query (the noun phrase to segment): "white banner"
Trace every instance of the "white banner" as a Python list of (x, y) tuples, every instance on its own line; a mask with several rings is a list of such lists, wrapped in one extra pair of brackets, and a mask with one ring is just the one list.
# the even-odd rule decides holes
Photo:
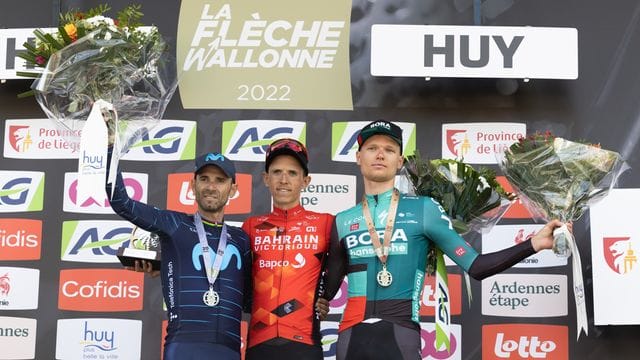
[(613, 189), (607, 197), (590, 208), (591, 230), (591, 246), (593, 273), (594, 319), (594, 325), (631, 325), (640, 324), (640, 308), (637, 303), (640, 296), (640, 269), (637, 256), (640, 246), (640, 229), (637, 224), (640, 200), (640, 189)]
[(578, 31), (574, 28), (468, 26), (412, 25), (388, 25), (378, 24), (371, 27), (371, 74), (375, 76), (457, 77), (472, 78), (524, 78), (559, 79), (578, 79)]

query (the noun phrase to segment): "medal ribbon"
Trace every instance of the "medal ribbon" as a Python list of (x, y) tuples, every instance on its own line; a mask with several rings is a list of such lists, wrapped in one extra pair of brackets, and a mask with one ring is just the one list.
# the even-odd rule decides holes
[(199, 241), (201, 245), (203, 253), (203, 258), (205, 265), (205, 271), (209, 284), (209, 289), (213, 291), (213, 286), (219, 274), (226, 245), (227, 239), (226, 224), (223, 223), (215, 259), (212, 265), (211, 256), (201, 216), (197, 211), (194, 216), (194, 221), (198, 234)]
[(385, 267), (389, 254), (391, 238), (394, 226), (397, 209), (400, 195), (398, 190), (394, 188), (389, 207), (387, 216), (387, 220), (384, 233), (383, 244), (381, 244), (378, 234), (375, 229), (375, 226), (370, 212), (366, 195), (363, 194), (362, 207), (363, 214), (371, 239), (376, 255)]

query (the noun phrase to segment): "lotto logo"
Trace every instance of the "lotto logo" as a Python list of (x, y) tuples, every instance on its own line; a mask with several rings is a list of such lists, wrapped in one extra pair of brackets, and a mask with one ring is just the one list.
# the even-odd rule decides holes
[(482, 343), (483, 359), (528, 359), (532, 358), (547, 359), (568, 359), (568, 327), (555, 325), (517, 324), (502, 324), (498, 325), (486, 325), (482, 327)]
[[(195, 201), (195, 195), (191, 186), (191, 181), (193, 178), (193, 173), (175, 173), (168, 175), (167, 196), (167, 209), (181, 212), (194, 213), (197, 209), (197, 205)], [(234, 197), (230, 198), (225, 207), (225, 214), (246, 214), (251, 212), (252, 175), (248, 174), (236, 174), (236, 181), (238, 189)]]

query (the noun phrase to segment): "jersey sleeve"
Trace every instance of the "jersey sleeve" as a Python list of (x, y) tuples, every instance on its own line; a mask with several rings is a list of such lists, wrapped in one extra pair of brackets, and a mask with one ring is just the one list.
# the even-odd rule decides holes
[(337, 293), (347, 272), (348, 262), (348, 256), (345, 249), (340, 240), (337, 229), (337, 218), (335, 218), (331, 227), (331, 232), (329, 248), (329, 252), (326, 261), (325, 271), (323, 272), (321, 281), (322, 287), (320, 296), (328, 300), (332, 300)]
[(462, 238), (453, 228), (451, 221), (442, 207), (438, 202), (428, 196), (423, 198), (424, 203), (423, 208), (424, 208), (423, 229), (425, 235), (438, 247), (457, 264), (467, 272), (471, 265), (478, 255), (477, 251)]
[[(110, 204), (115, 213), (139, 227), (150, 232), (162, 233), (171, 236), (178, 228), (180, 219), (171, 212), (154, 207), (135, 200), (131, 199), (127, 193), (122, 174), (118, 172), (116, 180), (114, 184), (105, 183), (105, 189), (108, 197), (111, 193), (111, 188), (113, 185), (113, 195), (110, 200)], [(109, 148), (107, 163), (107, 174), (110, 170), (109, 167), (113, 148)]]

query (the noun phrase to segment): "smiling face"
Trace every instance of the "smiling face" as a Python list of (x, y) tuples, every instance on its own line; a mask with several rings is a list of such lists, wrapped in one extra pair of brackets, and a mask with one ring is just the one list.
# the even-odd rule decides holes
[(287, 155), (279, 155), (270, 163), (268, 171), (263, 173), (263, 179), (266, 186), (268, 187), (273, 199), (274, 206), (283, 209), (290, 209), (300, 204), (300, 196), (301, 192), (310, 182), (311, 178), (304, 175), (304, 171), (301, 165), (293, 156)]
[(221, 169), (213, 165), (207, 165), (198, 172), (192, 180), (192, 188), (194, 192), (197, 205), (200, 213), (212, 221), (221, 221), (224, 207), (230, 197), (234, 195), (237, 189), (237, 185), (232, 183), (232, 179), (228, 177)]
[(402, 167), (403, 161), (399, 144), (389, 137), (385, 135), (373, 135), (362, 144), (361, 148), (356, 154), (356, 159), (365, 181), (365, 187), (377, 184), (376, 191), (380, 186), (392, 188), (397, 171)]

